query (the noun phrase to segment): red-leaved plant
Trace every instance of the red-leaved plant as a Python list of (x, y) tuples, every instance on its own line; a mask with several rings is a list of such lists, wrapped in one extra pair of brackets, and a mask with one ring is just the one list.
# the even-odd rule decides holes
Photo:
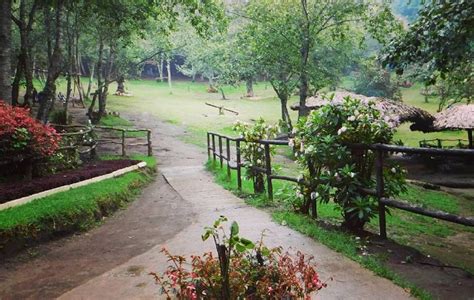
[(0, 153), (4, 155), (6, 154), (15, 155), (29, 155), (47, 157), (53, 154), (59, 147), (60, 136), (56, 133), (55, 129), (41, 123), (37, 120), (31, 117), (28, 109), (24, 108), (11, 106), (0, 100)]
[(327, 286), (320, 279), (311, 258), (298, 251), (296, 257), (291, 257), (288, 252), (282, 253), (281, 248), (270, 249), (264, 246), (262, 239), (256, 244), (238, 235), (239, 229), (237, 222), (233, 222), (230, 229), (230, 234), (228, 238), (221, 224), (228, 220), (222, 216), (211, 227), (207, 227), (202, 239), (205, 240), (212, 236), (219, 256), (214, 256), (212, 252), (205, 253), (201, 256), (191, 256), (190, 266), (185, 257), (178, 255), (173, 255), (166, 249), (162, 250), (171, 264), (163, 274), (150, 273), (161, 287), (161, 291), (169, 300), (173, 296), (179, 299), (300, 299), (310, 299), (312, 294)]

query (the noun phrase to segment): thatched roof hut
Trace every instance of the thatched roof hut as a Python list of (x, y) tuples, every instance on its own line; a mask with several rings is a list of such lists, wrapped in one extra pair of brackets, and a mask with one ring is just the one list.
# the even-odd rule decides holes
[[(379, 97), (370, 97), (345, 91), (335, 91), (337, 92), (323, 93), (318, 93), (317, 95), (307, 98), (306, 102), (306, 106), (311, 109), (317, 109), (322, 106), (330, 103), (334, 105), (341, 105), (345, 97), (349, 96), (353, 98), (361, 100), (362, 103), (367, 104), (370, 102), (374, 102), (377, 109), (383, 114), (389, 117), (393, 126), (397, 126), (405, 122), (414, 122), (412, 130), (427, 130), (433, 125), (434, 118), (431, 114), (421, 109), (407, 105), (402, 102)], [(291, 106), (291, 110), (299, 110), (299, 103)], [(332, 97), (332, 100), (326, 99)]]
[(469, 148), (473, 149), (473, 142), (472, 131), (474, 128), (474, 104), (467, 104), (463, 105), (456, 105), (444, 110), (439, 113), (435, 115), (435, 120), (433, 125), (434, 131), (453, 130), (463, 129), (468, 131), (469, 144)]

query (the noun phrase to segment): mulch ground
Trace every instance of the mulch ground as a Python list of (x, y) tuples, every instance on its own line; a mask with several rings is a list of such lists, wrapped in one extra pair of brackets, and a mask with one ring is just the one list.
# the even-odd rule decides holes
[(39, 178), (31, 179), (33, 180), (0, 184), (0, 204), (16, 199), (51, 189), (65, 185), (73, 184), (74, 183), (110, 173), (117, 170), (137, 164), (140, 161), (134, 160), (118, 160), (96, 161), (87, 163), (77, 169), (67, 171)]

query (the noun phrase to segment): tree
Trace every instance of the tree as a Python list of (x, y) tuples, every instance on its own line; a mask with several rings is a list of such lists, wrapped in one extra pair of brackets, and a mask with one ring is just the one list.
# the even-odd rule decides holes
[(330, 1), (302, 0), (277, 1), (271, 0), (254, 0), (246, 7), (243, 17), (250, 20), (249, 28), (251, 32), (250, 36), (256, 36), (254, 43), (257, 55), (270, 77), (280, 84), (271, 84), (276, 88), (284, 84), (283, 93), (276, 91), (280, 95), (284, 95), (280, 100), (285, 101), (287, 91), (291, 93), (296, 79), (299, 90), (299, 117), (306, 116), (310, 110), (306, 106), (306, 99), (310, 93), (319, 90), (335, 79), (333, 64), (325, 64), (328, 60), (326, 55), (332, 53), (331, 48), (337, 49), (339, 44), (343, 44), (347, 41), (351, 41), (351, 48), (355, 45), (359, 45), (365, 36), (363, 32), (369, 32), (381, 42), (397, 24), (394, 20), (389, 8), (378, 1), (366, 1), (362, 2), (347, 0)]
[(8, 103), (11, 103), (11, 76), (10, 71), (11, 67), (10, 63), (11, 49), (11, 10), (12, 0), (0, 0), (0, 99), (4, 100)]
[(358, 71), (355, 77), (354, 88), (354, 93), (365, 95), (371, 97), (383, 97), (397, 100), (401, 100), (401, 93), (397, 83), (392, 81), (390, 72), (383, 68), (373, 59), (369, 59), (359, 65)]
[(385, 48), (381, 59), (384, 64), (396, 69), (399, 74), (411, 64), (425, 66), (433, 74), (427, 80), (430, 84), (434, 84), (438, 76), (444, 79), (449, 74), (457, 69), (471, 66), (471, 71), (465, 74), (472, 77), (472, 63), (474, 56), (474, 2), (470, 1), (428, 1), (419, 12), (419, 17), (410, 26), (408, 30), (393, 38)]
[(31, 58), (31, 47), (30, 34), (32, 30), (33, 23), (35, 19), (35, 15), (39, 5), (38, 1), (34, 0), (29, 4), (27, 0), (20, 0), (18, 17), (12, 14), (11, 17), (14, 22), (18, 27), (20, 36), (20, 50), (18, 55), (16, 71), (12, 86), (12, 104), (17, 106), (21, 79), (25, 79), (26, 83), (26, 89), (24, 97), (24, 104), (29, 106), (32, 99), (33, 89), (33, 72)]

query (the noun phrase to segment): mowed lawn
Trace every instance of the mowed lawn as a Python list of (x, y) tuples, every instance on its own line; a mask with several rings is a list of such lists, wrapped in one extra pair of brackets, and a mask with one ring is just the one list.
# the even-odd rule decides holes
[[(209, 130), (227, 134), (234, 134), (231, 129), (233, 123), (238, 120), (250, 122), (261, 117), (269, 122), (276, 123), (280, 119), (281, 113), (279, 101), (270, 84), (265, 82), (255, 84), (256, 99), (248, 99), (243, 97), (245, 93), (245, 86), (225, 87), (225, 93), (228, 100), (221, 100), (221, 93), (207, 93), (207, 83), (184, 81), (174, 81), (171, 91), (166, 82), (162, 83), (151, 80), (132, 80), (125, 83), (133, 97), (109, 96), (108, 107), (111, 110), (152, 113), (164, 121), (185, 126), (191, 133), (188, 141), (200, 145), (204, 145), (205, 139), (205, 132)], [(426, 139), (466, 139), (466, 133), (462, 131), (453, 131), (426, 133), (417, 131), (413, 132), (409, 128), (410, 124), (403, 124), (396, 132), (394, 139), (402, 141), (407, 146), (418, 146), (420, 141)], [(403, 101), (408, 104), (422, 108), (433, 114), (437, 112), (438, 102), (435, 97), (430, 98), (428, 103), (424, 103), (424, 96), (420, 94), (421, 84), (416, 84), (410, 88), (402, 88)], [(239, 115), (227, 112), (220, 116), (218, 109), (206, 105), (206, 102), (237, 111)], [(298, 100), (296, 96), (290, 100), (288, 104), (295, 104)], [(293, 123), (297, 118), (297, 112), (291, 112)], [(110, 91), (115, 91), (115, 85), (111, 85)]]

